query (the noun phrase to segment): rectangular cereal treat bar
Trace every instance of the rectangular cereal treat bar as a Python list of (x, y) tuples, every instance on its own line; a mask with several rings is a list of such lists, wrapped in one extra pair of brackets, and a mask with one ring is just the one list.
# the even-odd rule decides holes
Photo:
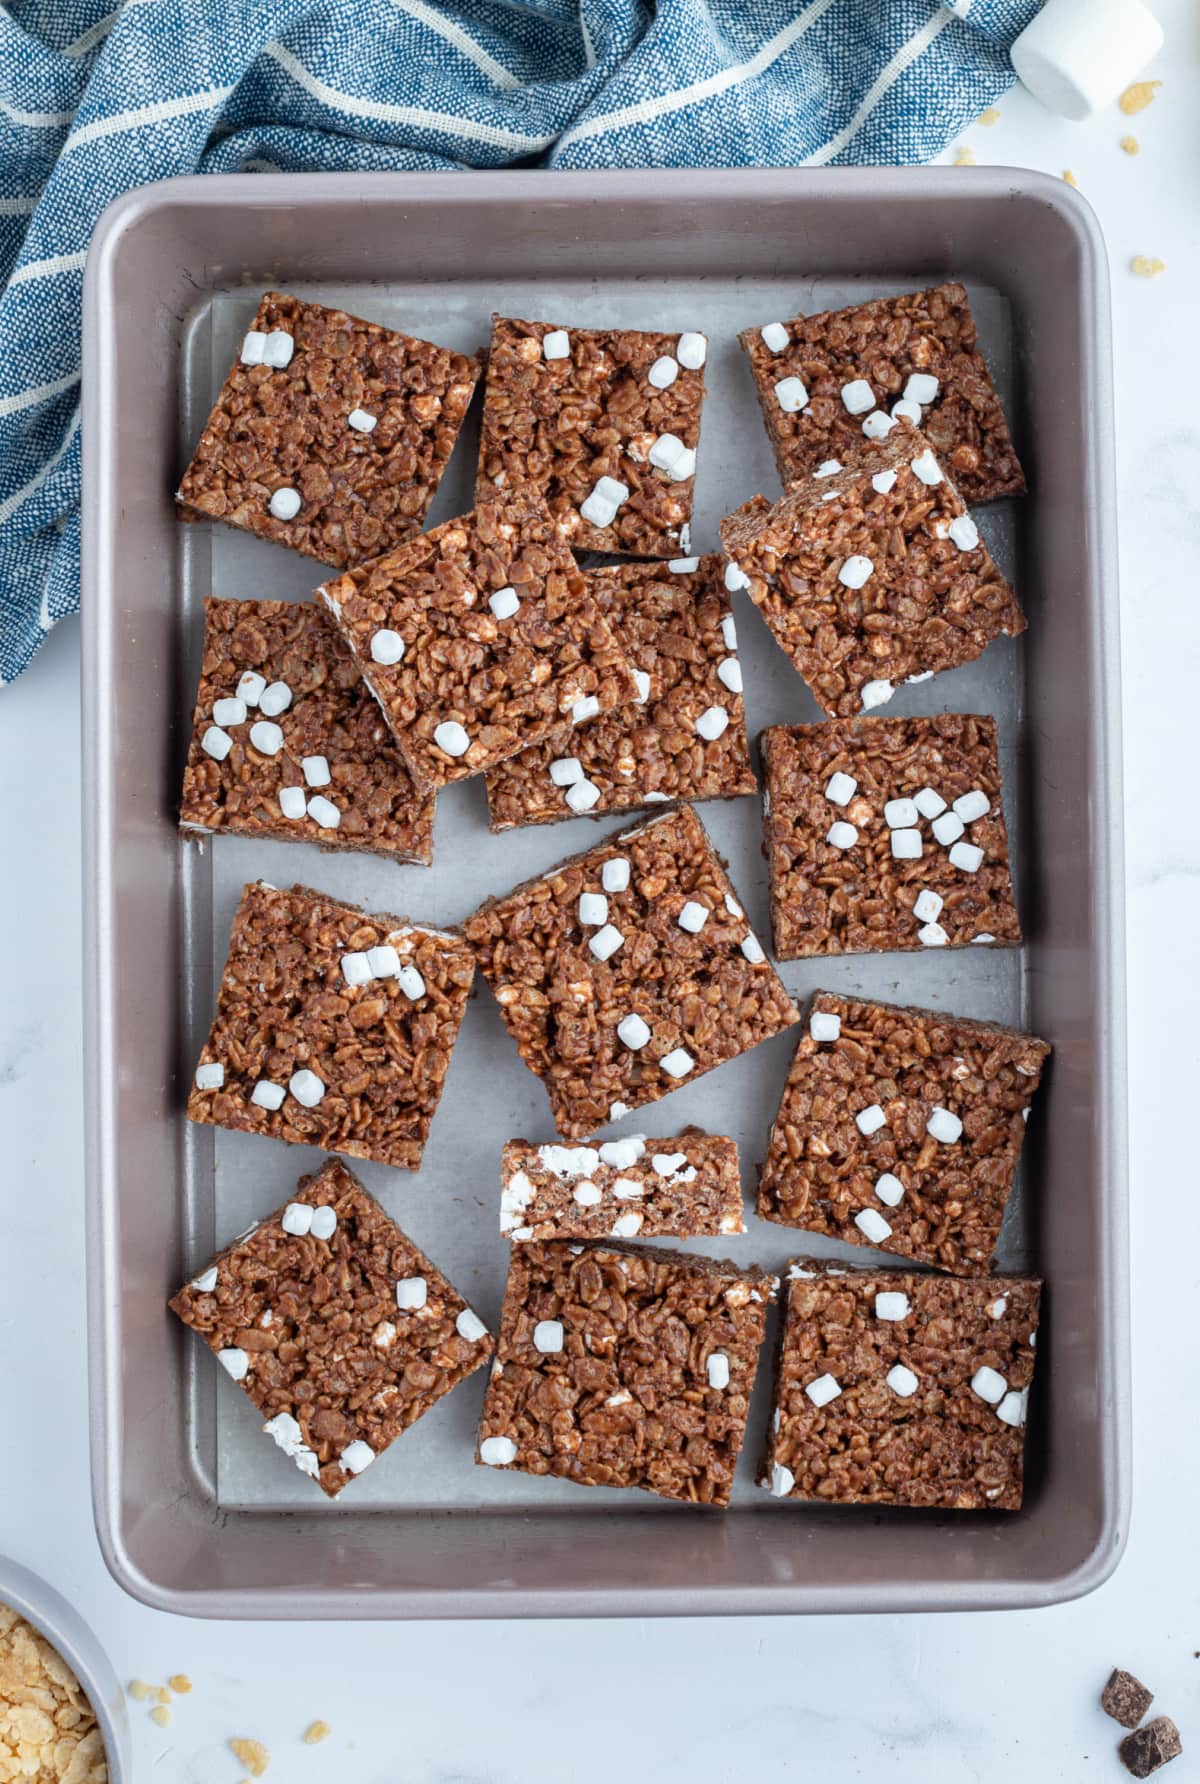
[(491, 770), (487, 778), (490, 829), (500, 831), (519, 825), (554, 821), (583, 812), (631, 811), (665, 800), (728, 798), (757, 791), (748, 749), (736, 634), (720, 556), (674, 560), (670, 565), (630, 563), (591, 571), (586, 584), (632, 665), (638, 684), (637, 703), (603, 715), (581, 730), (560, 732)]
[(310, 602), (206, 599), (204, 651), (179, 819), (184, 830), (317, 843), (324, 848), (375, 852), (401, 862), (431, 863), (434, 797), (417, 792), (377, 704), (361, 679), (351, 653), (325, 614)]
[(764, 835), (770, 874), (774, 950), (779, 959), (847, 953), (885, 952), (980, 943), (1018, 943), (1021, 937), (1011, 878), (994, 719), (975, 715), (946, 714), (925, 718), (868, 718), (768, 729), (760, 741), (765, 774)]
[(282, 890), (259, 881), (244, 888), (218, 993), (216, 1014), (196, 1071), (186, 1110), (192, 1120), (379, 1161), (401, 1169), (417, 1170), (469, 996), (474, 970), (473, 955), (461, 935), (362, 910), (303, 887)]
[(632, 669), (551, 516), (537, 504), (517, 500), (484, 505), (317, 589), (316, 596), (329, 610), (385, 716), (416, 785), (429, 791), (486, 770), (530, 744), (635, 700), (638, 690)]
[(884, 440), (804, 478), (772, 507), (759, 495), (720, 526), (733, 586), (744, 586), (821, 707), (831, 716), (851, 716), (889, 701), (899, 685), (974, 660), (994, 638), (1024, 632), (1027, 621), (942, 466), (923, 438), (904, 423)]
[(635, 1134), (594, 1146), (534, 1145), (520, 1138), (506, 1142), (502, 1154), (500, 1231), (514, 1242), (560, 1238), (692, 1237), (743, 1233), (744, 1225), (737, 1145), (732, 1139), (689, 1128), (677, 1136), (651, 1139)]
[(265, 294), (179, 487), (177, 499), (185, 509), (247, 530), (339, 569), (381, 554), (419, 529), (436, 492), (482, 370), (480, 356), (468, 357), (332, 309), (277, 292)]
[(759, 1189), (758, 1212), (764, 1219), (877, 1247), (964, 1277), (988, 1273), (1018, 1164), (1028, 1111), (1051, 1047), (1034, 1036), (965, 1018), (817, 992), (813, 997), (773, 1127)]
[(170, 1301), (172, 1310), (205, 1340), (225, 1370), (265, 1418), (264, 1432), (333, 1499), (401, 1435), (491, 1355), (494, 1343), (479, 1317), (342, 1163), (328, 1160), (316, 1174), (301, 1178), (295, 1197), (216, 1255), (211, 1264)]
[(839, 458), (865, 438), (884, 437), (896, 420), (906, 419), (920, 426), (968, 502), (979, 503), (1025, 492), (1025, 481), (988, 368), (976, 345), (977, 331), (964, 286), (951, 283), (934, 288), (747, 330), (739, 338), (749, 361), (783, 485), (810, 475), (824, 460)]
[(495, 316), (488, 362), (476, 491), (478, 503), (534, 496), (544, 499), (573, 548), (668, 559), (688, 554), (707, 344), (703, 334), (572, 328)]
[(798, 1020), (798, 1014), (752, 932), (721, 864), (692, 808), (684, 807), (615, 836), (481, 907), (463, 926), (525, 1063), (545, 1083), (557, 1132), (577, 1140), (748, 1050)]
[(756, 1268), (665, 1250), (613, 1244), (582, 1246), (555, 1242), (513, 1246), (495, 1361), (483, 1408), (476, 1461), (488, 1466), (559, 1476), (584, 1486), (639, 1487), (673, 1500), (724, 1507), (729, 1500), (775, 1278)]
[(900, 1505), (947, 1510), (1017, 1510), (1022, 1503), (1025, 1412), (1034, 1369), (1041, 1283), (1033, 1279), (998, 1277), (970, 1282), (936, 1275), (850, 1269), (801, 1259), (789, 1272), (776, 1375), (774, 1411), (762, 1484), (778, 1497), (832, 1504)]

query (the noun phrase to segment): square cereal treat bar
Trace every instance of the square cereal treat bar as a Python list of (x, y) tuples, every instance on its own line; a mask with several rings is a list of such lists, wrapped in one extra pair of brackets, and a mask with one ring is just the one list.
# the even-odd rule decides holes
[(386, 717), (416, 784), (430, 790), (485, 770), (567, 725), (580, 725), (638, 696), (633, 671), (550, 515), (540, 506), (512, 501), (482, 506), (317, 589)]
[(1041, 1283), (1034, 1280), (1002, 1277), (968, 1282), (935, 1275), (845, 1269), (804, 1260), (790, 1269), (777, 1367), (774, 1412), (763, 1483), (777, 1496), (833, 1504), (888, 1504), (943, 1509), (1019, 1509), (1022, 1500), (1025, 1409), (1033, 1376)]
[(387, 551), (420, 528), (443, 474), (482, 369), (480, 361), (320, 305), (278, 293), (265, 294), (179, 487), (177, 499), (188, 511), (227, 522), (340, 569)]
[(341, 1162), (329, 1161), (315, 1174), (301, 1179), (295, 1197), (225, 1249), (169, 1303), (175, 1314), (202, 1337), (266, 1420), (264, 1430), (294, 1463), (332, 1498), (381, 1455), (400, 1435), (491, 1355), (494, 1344), (478, 1316)]
[(988, 368), (976, 345), (977, 331), (964, 286), (952, 284), (748, 330), (739, 337), (750, 364), (781, 479), (785, 486), (808, 475), (827, 459), (841, 457), (865, 438), (885, 437), (897, 420), (906, 419), (921, 427), (970, 504), (1025, 493), (1024, 478)]
[(206, 599), (204, 652), (179, 820), (184, 830), (316, 842), (326, 849), (362, 850), (428, 866), (432, 857), (433, 797), (417, 793), (377, 704), (360, 677), (352, 655), (324, 613), (308, 602)]
[(503, 1148), (500, 1231), (514, 1242), (568, 1238), (693, 1237), (744, 1232), (738, 1152), (734, 1140), (690, 1128), (675, 1137), (651, 1139), (635, 1134), (595, 1146), (533, 1145), (522, 1139), (510, 1140)]
[(764, 830), (769, 869), (775, 953), (780, 959), (1020, 941), (1003, 810), (995, 721), (982, 716), (946, 714), (927, 718), (868, 718), (766, 730), (761, 741), (766, 783)]
[(984, 1022), (817, 992), (813, 998), (773, 1127), (759, 1189), (758, 1212), (763, 1218), (886, 1250), (964, 1277), (988, 1273), (1015, 1175), (1028, 1111), (1051, 1047), (1035, 1037)]
[(545, 1082), (557, 1131), (568, 1138), (586, 1138), (607, 1122), (648, 1103), (781, 1031), (799, 1017), (766, 957), (695, 812), (686, 806), (620, 834), (482, 906), (464, 927), (523, 1060)]
[(583, 812), (631, 811), (664, 800), (727, 798), (757, 791), (746, 739), (741, 667), (736, 654), (736, 632), (719, 556), (676, 560), (668, 565), (630, 563), (591, 571), (586, 585), (633, 666), (638, 685), (637, 703), (605, 714), (581, 731), (562, 731), (488, 772), (489, 828), (496, 832), (518, 825), (553, 821)]
[(246, 886), (236, 914), (212, 1027), (202, 1052), (188, 1103), (189, 1119), (370, 1159), (402, 1169), (418, 1169), (470, 991), (474, 967), (471, 951), (459, 934), (425, 927), (391, 915), (373, 915), (300, 886), (284, 891), (260, 881)]
[(555, 1242), (513, 1246), (496, 1357), (482, 1412), (477, 1461), (488, 1466), (563, 1477), (584, 1486), (640, 1487), (670, 1499), (724, 1507), (729, 1501), (770, 1300), (778, 1284), (759, 1269), (698, 1256), (622, 1245), (581, 1246)]
[(688, 554), (707, 344), (703, 334), (571, 328), (495, 316), (489, 355), (476, 490), (477, 502), (542, 497), (574, 548), (665, 558)]
[(732, 586), (745, 586), (780, 644), (827, 714), (847, 717), (889, 701), (899, 684), (971, 661), (996, 637), (1024, 632), (1027, 622), (956, 491), (923, 439), (904, 423), (886, 440), (797, 484), (773, 508), (760, 495), (721, 524)]

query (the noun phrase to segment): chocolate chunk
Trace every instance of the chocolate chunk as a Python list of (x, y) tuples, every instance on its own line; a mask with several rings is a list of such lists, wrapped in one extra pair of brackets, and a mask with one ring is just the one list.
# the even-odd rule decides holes
[(1123, 1764), (1134, 1778), (1145, 1779), (1183, 1752), (1178, 1730), (1169, 1717), (1161, 1716), (1144, 1727), (1133, 1731), (1120, 1742), (1117, 1750)]
[(1114, 1668), (1101, 1694), (1100, 1703), (1106, 1713), (1125, 1727), (1131, 1729), (1136, 1728), (1146, 1714), (1153, 1700), (1153, 1694), (1133, 1674)]

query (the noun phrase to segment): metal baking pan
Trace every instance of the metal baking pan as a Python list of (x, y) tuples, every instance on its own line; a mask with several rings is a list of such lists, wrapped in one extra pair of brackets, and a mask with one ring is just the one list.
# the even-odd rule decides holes
[[(1032, 174), (984, 169), (242, 177), (171, 181), (127, 195), (98, 226), (85, 283), (84, 549), (88, 1188), (94, 1497), (107, 1564), (129, 1592), (166, 1610), (217, 1616), (505, 1616), (1007, 1607), (1055, 1602), (1098, 1585), (1120, 1555), (1128, 1514), (1125, 1089), (1116, 566), (1109, 333), (1104, 249), (1091, 212), (1064, 184)], [(889, 711), (983, 710), (1000, 722), (1026, 948), (798, 962), (782, 970), (798, 997), (819, 985), (1028, 1025), (1056, 1046), (1049, 1080), (1029, 1127), (1022, 1185), (1002, 1240), (1001, 1265), (1048, 1279), (1026, 1503), (1021, 1514), (934, 1515), (779, 1505), (751, 1479), (767, 1414), (766, 1359), (733, 1506), (725, 1516), (471, 1466), (481, 1381), (456, 1390), (335, 1506), (324, 1505), (262, 1438), (254, 1412), (164, 1309), (168, 1293), (220, 1243), (282, 1200), (313, 1154), (186, 1123), (183, 1108), (241, 883), (258, 875), (445, 922), (620, 825), (611, 817), (488, 836), (482, 786), (460, 784), (440, 800), (432, 871), (272, 842), (181, 843), (173, 824), (197, 668), (203, 594), (305, 597), (320, 574), (301, 557), (226, 529), (179, 525), (171, 493), (260, 291), (282, 285), (464, 349), (484, 344), (492, 309), (563, 322), (703, 329), (712, 341), (693, 551), (715, 546), (717, 519), (757, 491), (778, 489), (737, 329), (952, 276), (968, 283), (1034, 493), (978, 513), (986, 536), (1018, 584), (1031, 629), (961, 670), (901, 691)], [(547, 1105), (482, 990), (472, 1001), (420, 1174), (364, 1167), (365, 1182), (494, 1323), (507, 1261), (497, 1224), (497, 1168), (503, 1139), (550, 1137)], [(624, 1126), (666, 1134), (693, 1120), (739, 1139), (749, 1197), (795, 1035), (778, 1038)], [(750, 729), (820, 715), (753, 610), (738, 596)], [(762, 935), (769, 933), (757, 800), (700, 808)], [(839, 1249), (752, 1219), (736, 1255), (777, 1267), (795, 1252)], [(461, 441), (431, 520), (469, 507), (474, 437)]]

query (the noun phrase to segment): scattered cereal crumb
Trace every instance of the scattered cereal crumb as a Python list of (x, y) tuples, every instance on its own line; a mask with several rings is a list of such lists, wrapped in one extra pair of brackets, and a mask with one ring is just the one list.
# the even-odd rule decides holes
[(1119, 103), (1121, 111), (1127, 115), (1133, 115), (1143, 110), (1154, 100), (1157, 90), (1163, 83), (1157, 80), (1134, 83), (1127, 87), (1120, 97)]
[(959, 145), (956, 151), (953, 166), (972, 166), (977, 165), (976, 155), (970, 145)]
[(160, 1686), (155, 1688), (154, 1693), (155, 1701), (160, 1705), (169, 1705), (171, 1701), (171, 1692), (169, 1688), (165, 1686)]
[(180, 1695), (185, 1695), (191, 1692), (193, 1688), (192, 1682), (186, 1674), (175, 1674), (168, 1679), (168, 1685), (173, 1692)]
[(988, 107), (978, 116), (977, 123), (982, 126), (990, 127), (996, 124), (1002, 115), (998, 107)]
[(332, 1732), (329, 1724), (322, 1720), (314, 1720), (306, 1730), (303, 1737), (305, 1744), (315, 1745), (327, 1739)]
[(148, 1700), (154, 1696), (155, 1688), (142, 1679), (133, 1679), (128, 1686), (128, 1695), (133, 1699), (140, 1702)]
[(251, 1739), (231, 1738), (229, 1742), (230, 1749), (246, 1769), (252, 1779), (261, 1778), (267, 1770), (270, 1763), (270, 1755), (268, 1749), (259, 1740)]
[(1137, 276), (1147, 278), (1155, 278), (1165, 270), (1165, 262), (1158, 258), (1136, 255), (1130, 260), (1130, 270)]
[(149, 1713), (150, 1719), (161, 1728), (167, 1728), (172, 1722), (172, 1711), (167, 1705), (159, 1703)]
[(1140, 144), (1137, 138), (1131, 134), (1126, 134), (1120, 140), (1120, 147), (1127, 155), (1137, 155), (1140, 150)]
[(1077, 178), (1072, 170), (1068, 168), (1063, 170), (1062, 179), (1070, 186), (1075, 189), (1078, 189), (1078, 182)]

